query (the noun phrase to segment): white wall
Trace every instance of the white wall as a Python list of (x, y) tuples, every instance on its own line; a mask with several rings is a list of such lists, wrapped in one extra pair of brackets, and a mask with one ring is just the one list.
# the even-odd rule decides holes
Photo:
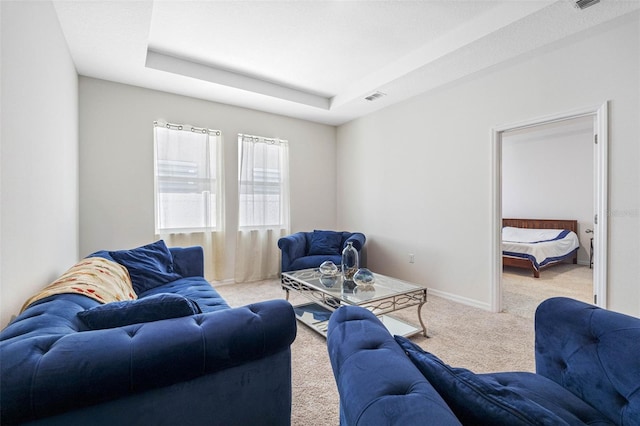
[[(492, 174), (491, 130), (495, 127), (596, 105), (610, 99), (609, 202), (610, 212), (608, 299), (610, 309), (640, 315), (640, 177), (639, 173), (640, 59), (640, 25), (637, 13), (461, 81), (436, 91), (422, 95), (338, 127), (338, 225), (342, 228), (359, 228), (368, 235), (367, 250), (368, 266), (376, 271), (425, 284), (434, 292), (489, 309), (491, 280)], [(408, 264), (408, 253), (415, 253), (415, 264)]]
[(53, 7), (50, 2), (24, 2), (2, 1), (1, 6), (2, 59), (1, 88), (1, 213), (0, 272), (1, 314), (0, 325), (4, 326), (29, 296), (47, 284), (75, 263), (78, 258), (78, 133), (77, 75), (72, 62)]
[(227, 238), (226, 251), (225, 279), (233, 279), (235, 244), (237, 225), (237, 133), (243, 133), (288, 139), (290, 148), (291, 202), (291, 227), (293, 232), (318, 228), (334, 229), (336, 225), (336, 161), (335, 127), (197, 99), (84, 77), (80, 78), (80, 251), (83, 256), (100, 249), (116, 249), (133, 247), (150, 242), (154, 239), (153, 153), (153, 121), (160, 119), (176, 123), (184, 123), (221, 130), (224, 140)]
[(593, 117), (583, 117), (571, 120), (504, 133), (502, 140), (502, 215), (506, 218), (569, 219), (578, 220), (578, 236), (580, 240), (580, 248), (578, 252), (578, 262), (583, 265), (590, 265), (590, 240), (593, 235), (584, 231), (594, 228), (594, 142), (593, 138), (594, 128)]

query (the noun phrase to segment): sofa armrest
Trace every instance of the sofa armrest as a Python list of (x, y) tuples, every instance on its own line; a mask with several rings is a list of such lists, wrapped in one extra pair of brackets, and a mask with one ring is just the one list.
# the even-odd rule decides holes
[(3, 356), (2, 397), (2, 419), (8, 423), (21, 422), (87, 406), (182, 382), (254, 361), (289, 348), (296, 335), (296, 321), (292, 306), (284, 300), (271, 300), (241, 307), (191, 316), (109, 329), (71, 333), (63, 336), (44, 336), (36, 342), (24, 338), (15, 349), (15, 356)]
[(364, 308), (353, 306), (340, 307), (331, 317), (328, 328), (327, 344), (330, 359), (340, 396), (340, 407), (341, 425), (380, 425), (393, 424), (412, 425), (417, 424), (460, 425), (458, 420), (437, 392), (414, 365), (377, 317)]
[(365, 244), (366, 240), (366, 238), (364, 234), (356, 232), (357, 233), (352, 233), (345, 241), (343, 246), (346, 247), (347, 242), (351, 242), (353, 243), (353, 247), (359, 252), (361, 251)]
[(556, 297), (542, 302), (537, 309), (535, 319), (535, 350), (536, 372), (558, 383), (606, 415), (616, 424), (632, 424), (640, 418), (640, 319), (611, 311), (568, 298)]
[(297, 259), (306, 255), (307, 247), (307, 238), (305, 232), (298, 232), (281, 238), (278, 241), (278, 247), (280, 248), (282, 256), (281, 265), (281, 272), (285, 272), (289, 271), (290, 265)]
[(204, 277), (204, 255), (203, 248), (199, 246), (193, 246), (189, 247), (171, 247), (170, 251), (172, 255), (176, 271), (183, 277)]

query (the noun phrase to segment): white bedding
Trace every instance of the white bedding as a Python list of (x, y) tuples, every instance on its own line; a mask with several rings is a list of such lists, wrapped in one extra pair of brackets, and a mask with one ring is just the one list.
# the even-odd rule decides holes
[(530, 259), (536, 270), (549, 263), (560, 259), (571, 253), (579, 247), (579, 241), (576, 233), (567, 230), (549, 229), (529, 229), (510, 227), (503, 227), (502, 234), (502, 249), (505, 256)]

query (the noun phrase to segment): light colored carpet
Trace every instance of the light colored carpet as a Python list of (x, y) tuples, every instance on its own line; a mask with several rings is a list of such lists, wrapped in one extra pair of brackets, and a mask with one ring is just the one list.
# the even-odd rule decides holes
[(539, 303), (552, 296), (560, 296), (569, 297), (589, 303), (593, 303), (593, 270), (586, 266), (570, 264), (559, 264), (544, 270), (540, 271), (540, 278), (534, 278), (530, 272), (522, 269), (506, 267), (503, 272), (503, 311), (527, 318), (533, 319), (535, 310)]
[[(527, 287), (532, 287), (525, 275), (516, 270), (505, 273), (503, 296), (509, 311), (496, 314), (430, 295), (422, 313), (427, 325), (430, 337), (414, 336), (412, 340), (451, 365), (470, 369), (478, 373), (500, 371), (534, 371), (534, 353), (533, 312), (538, 300), (553, 296), (557, 288), (565, 289), (573, 286), (568, 274), (559, 270), (552, 275), (550, 270), (543, 272), (532, 293), (528, 294)], [(339, 422), (339, 398), (327, 352), (325, 339), (299, 322), (296, 340), (292, 346), (292, 425), (336, 426)], [(226, 285), (215, 287), (231, 306), (238, 306), (263, 300), (285, 297), (278, 279), (254, 283)], [(409, 308), (397, 312), (396, 316), (417, 324), (416, 308)], [(290, 301), (294, 304), (307, 300), (293, 293)], [(551, 288), (543, 291), (541, 283)], [(544, 296), (544, 291), (550, 291), (548, 296)]]

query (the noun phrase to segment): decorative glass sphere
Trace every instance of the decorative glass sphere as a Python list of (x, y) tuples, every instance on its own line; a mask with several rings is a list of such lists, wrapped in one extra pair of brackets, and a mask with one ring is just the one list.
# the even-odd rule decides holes
[(333, 288), (338, 281), (339, 274), (338, 276), (337, 272), (336, 274), (328, 275), (324, 274), (320, 276), (319, 280), (322, 285), (328, 288)]
[(363, 285), (372, 286), (375, 282), (375, 277), (373, 273), (369, 269), (365, 268), (359, 268), (353, 277), (354, 282), (359, 286), (365, 286)]
[(339, 271), (337, 266), (331, 261), (326, 261), (321, 264), (319, 268), (319, 272), (323, 275), (337, 275)]

